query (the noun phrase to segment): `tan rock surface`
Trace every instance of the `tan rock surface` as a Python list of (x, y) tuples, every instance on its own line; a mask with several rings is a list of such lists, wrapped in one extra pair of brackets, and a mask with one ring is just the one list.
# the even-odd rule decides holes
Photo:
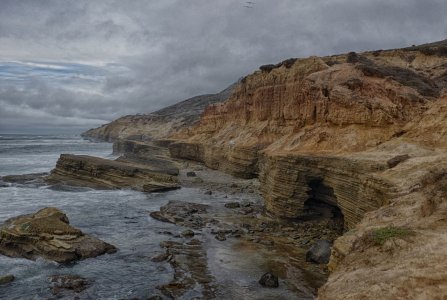
[[(198, 125), (186, 133), (174, 135), (180, 141), (169, 146), (173, 156), (201, 161), (211, 168), (222, 170), (241, 177), (259, 176), (267, 210), (273, 215), (291, 218), (301, 217), (307, 211), (306, 204), (311, 198), (340, 209), (343, 215), (345, 228), (350, 230), (335, 242), (329, 266), (333, 273), (320, 291), (320, 299), (440, 299), (447, 294), (447, 258), (445, 182), (447, 150), (447, 58), (444, 43), (404, 49), (292, 60), (276, 66), (267, 66), (242, 80), (229, 100), (206, 109)], [(370, 241), (374, 231), (392, 225), (415, 233), (407, 237), (392, 237), (380, 246)]]
[(0, 228), (0, 253), (7, 256), (34, 259), (40, 257), (62, 263), (93, 257), (107, 253), (113, 253), (117, 250), (114, 246), (104, 242), (94, 237), (84, 234), (82, 231), (71, 226), (67, 217), (64, 213), (56, 208), (43, 208), (34, 214), (25, 215), (9, 219)]

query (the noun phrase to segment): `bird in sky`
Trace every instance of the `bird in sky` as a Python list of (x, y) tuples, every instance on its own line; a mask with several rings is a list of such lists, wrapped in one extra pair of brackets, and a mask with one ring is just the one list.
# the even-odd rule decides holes
[(251, 1), (246, 1), (244, 7), (247, 8), (254, 8), (254, 5), (255, 3)]

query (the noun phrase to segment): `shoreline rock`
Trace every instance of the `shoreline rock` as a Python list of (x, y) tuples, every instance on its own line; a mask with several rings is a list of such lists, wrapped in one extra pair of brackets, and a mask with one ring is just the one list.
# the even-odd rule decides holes
[(145, 192), (158, 192), (181, 188), (176, 177), (168, 174), (170, 169), (165, 169), (159, 165), (152, 167), (149, 165), (135, 164), (127, 162), (116, 161), (84, 155), (61, 154), (56, 166), (46, 178), (46, 182), (50, 184), (62, 183), (69, 185), (95, 188), (96, 189), (118, 189), (129, 188)]
[(78, 260), (116, 252), (117, 248), (92, 236), (83, 233), (82, 231), (71, 226), (67, 217), (63, 212), (56, 208), (49, 207), (42, 209), (35, 213), (16, 217), (6, 220), (4, 224), (0, 227), (0, 254), (12, 257), (20, 257), (34, 260), (39, 257), (55, 261), (59, 263), (66, 263)]
[(0, 285), (4, 285), (12, 282), (15, 280), (15, 276), (11, 275), (7, 275), (3, 276), (0, 276)]

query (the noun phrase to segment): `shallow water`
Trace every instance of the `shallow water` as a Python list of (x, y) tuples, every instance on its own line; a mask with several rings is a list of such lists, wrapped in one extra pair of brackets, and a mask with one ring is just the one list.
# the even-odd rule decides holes
[[(12, 274), (17, 278), (13, 283), (0, 287), (0, 299), (46, 299), (52, 297), (49, 287), (48, 276), (59, 274), (75, 274), (93, 281), (88, 289), (80, 294), (80, 299), (129, 299), (133, 298), (146, 299), (150, 296), (160, 294), (156, 287), (167, 283), (172, 279), (173, 271), (168, 263), (152, 263), (150, 258), (164, 251), (159, 246), (160, 242), (171, 238), (161, 232), (168, 231), (179, 233), (184, 229), (175, 225), (154, 220), (149, 216), (148, 212), (155, 211), (170, 200), (178, 200), (219, 205), (229, 201), (242, 200), (239, 195), (228, 195), (216, 193), (205, 195), (203, 190), (196, 188), (184, 188), (170, 192), (148, 194), (127, 190), (100, 191), (82, 188), (59, 190), (52, 189), (47, 186), (12, 185), (0, 188), (0, 223), (11, 217), (34, 212), (42, 208), (50, 206), (57, 207), (66, 213), (72, 225), (115, 246), (120, 250), (116, 253), (83, 260), (71, 265), (61, 265), (41, 259), (35, 261), (0, 256), (0, 275)], [(257, 282), (260, 276), (269, 270), (267, 262), (272, 259), (266, 251), (262, 253), (250, 247), (244, 248), (238, 247), (238, 239), (228, 240), (224, 243), (216, 241), (205, 229), (203, 238), (207, 247), (209, 268), (219, 286), (217, 294), (219, 299), (302, 299), (286, 289), (283, 280), (279, 289), (263, 289)], [(111, 156), (111, 144), (86, 142), (78, 138), (54, 137), (34, 137), (0, 138), (0, 175), (33, 173), (51, 171), (61, 153), (87, 154), (105, 157)], [(193, 291), (187, 295), (197, 295)], [(183, 299), (191, 299), (186, 295)]]

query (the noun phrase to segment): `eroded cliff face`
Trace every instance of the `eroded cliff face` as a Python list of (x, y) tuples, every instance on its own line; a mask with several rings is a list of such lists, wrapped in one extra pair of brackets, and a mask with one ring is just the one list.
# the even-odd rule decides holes
[(227, 100), (235, 84), (232, 85), (220, 92), (215, 94), (209, 94), (197, 96), (180, 102), (152, 113), (144, 114), (130, 115), (124, 116), (100, 127), (88, 130), (80, 135), (84, 138), (99, 141), (113, 142), (121, 139), (148, 140), (165, 138), (175, 132), (184, 130), (198, 121), (201, 113), (209, 105)]
[[(375, 209), (389, 202), (398, 188), (391, 182), (382, 180), (381, 172), (389, 168), (388, 160), (401, 155), (408, 155), (408, 151), (402, 148), (384, 149), (383, 145), (395, 139), (413, 145), (413, 153), (424, 152), (424, 147), (445, 145), (445, 112), (443, 117), (438, 113), (445, 109), (443, 105), (447, 74), (446, 69), (447, 57), (424, 54), (422, 50), (405, 49), (323, 57), (311, 57), (306, 59), (288, 60), (279, 65), (263, 66), (260, 71), (246, 77), (236, 88), (228, 101), (207, 107), (198, 125), (186, 133), (181, 133), (173, 136), (181, 141), (170, 146), (172, 156), (202, 161), (210, 167), (222, 170), (241, 177), (251, 177), (260, 176), (267, 208), (274, 215), (293, 218), (300, 217), (313, 189), (309, 186), (319, 181), (327, 188), (333, 189), (333, 200), (325, 202), (338, 207), (346, 218), (346, 228), (350, 228), (360, 220), (365, 212)], [(383, 146), (373, 155), (368, 150)]]
[[(207, 107), (197, 126), (188, 131), (172, 135), (178, 141), (170, 146), (171, 156), (201, 161), (211, 168), (219, 169), (240, 177), (259, 177), (267, 211), (273, 215), (297, 220), (310, 217), (314, 214), (325, 214), (343, 224), (346, 233), (335, 242), (329, 266), (333, 273), (318, 295), (322, 299), (397, 298), (435, 298), (447, 293), (446, 271), (447, 252), (443, 251), (447, 243), (445, 236), (445, 177), (447, 173), (447, 69), (446, 42), (430, 45), (394, 50), (289, 60), (277, 65), (267, 65), (242, 80), (228, 101)], [(386, 233), (385, 243), (377, 242), (375, 230)], [(411, 233), (408, 237), (395, 232)]]

